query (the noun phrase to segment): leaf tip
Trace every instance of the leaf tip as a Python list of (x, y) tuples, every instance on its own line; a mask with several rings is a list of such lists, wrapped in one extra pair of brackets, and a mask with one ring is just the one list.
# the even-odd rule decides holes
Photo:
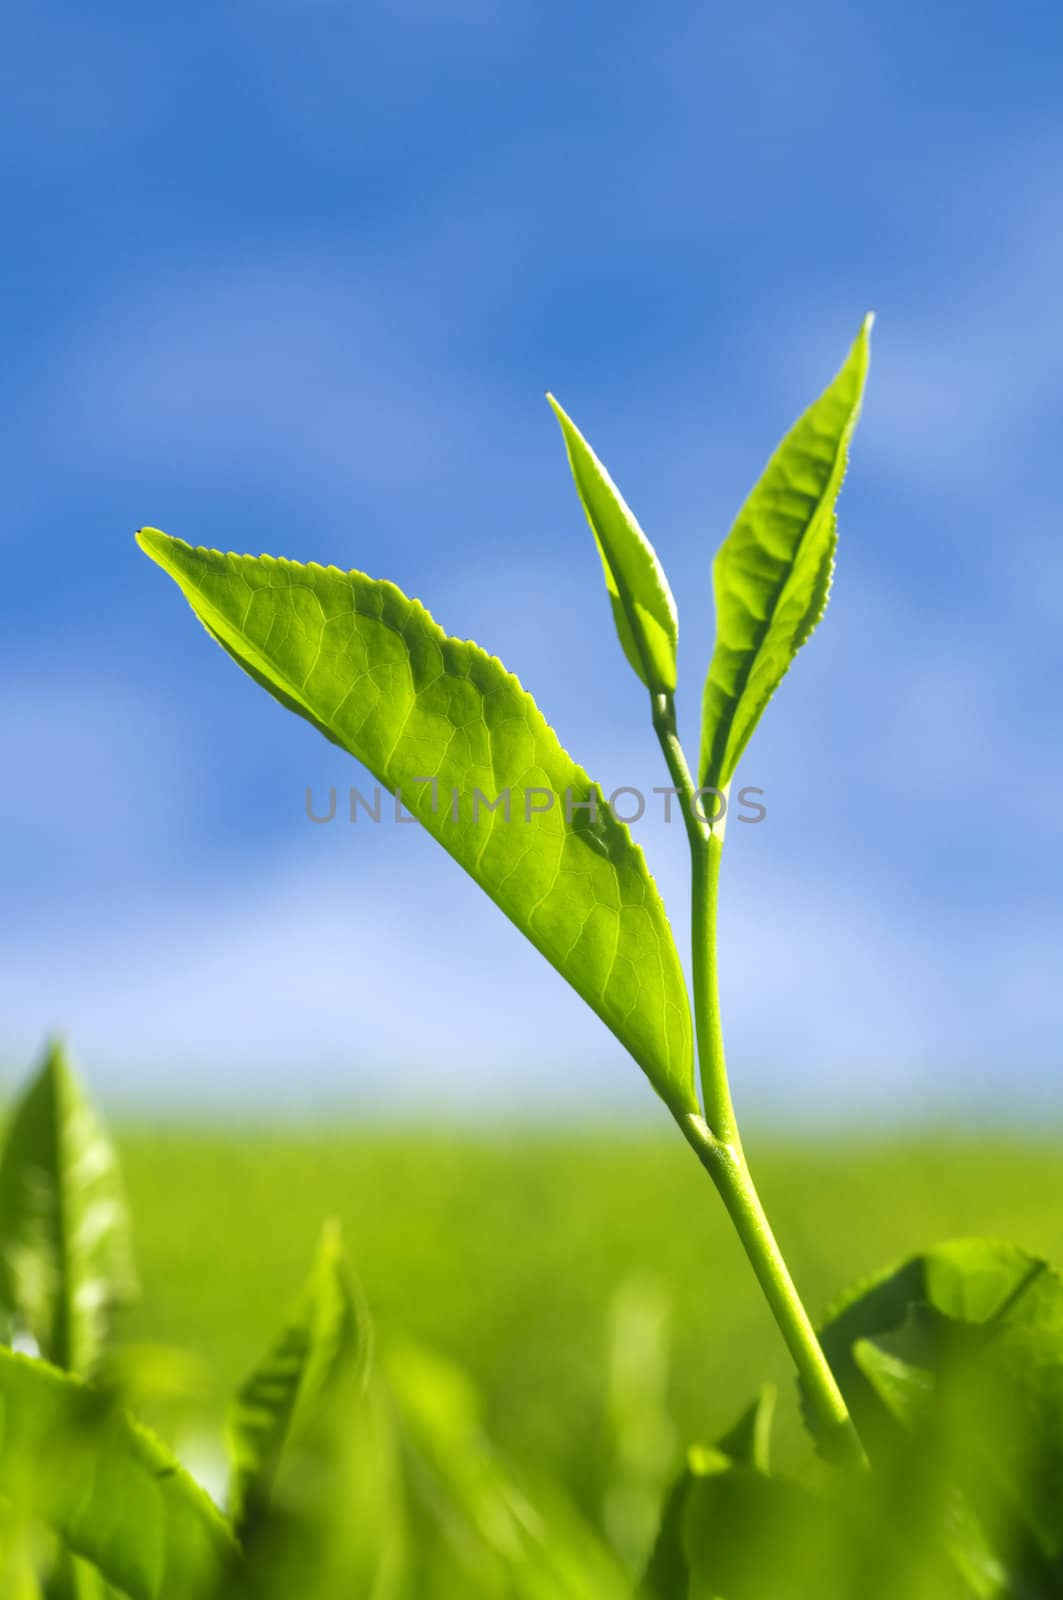
[(860, 328), (850, 354), (850, 363), (856, 361), (862, 373), (861, 384), (865, 381), (870, 360), (871, 348), (871, 336), (876, 318), (875, 312), (869, 310), (865, 315), (861, 323)]
[(135, 536), (136, 541), (141, 550), (152, 559), (158, 560), (160, 554), (169, 540), (168, 536), (160, 530), (151, 526), (144, 526), (136, 531)]
[(567, 434), (572, 425), (570, 419), (553, 394), (547, 390), (545, 397), (563, 431)]
[(331, 1216), (326, 1218), (322, 1226), (319, 1238), (319, 1251), (322, 1258), (332, 1262), (345, 1260), (345, 1252), (342, 1233), (342, 1227), (338, 1217)]

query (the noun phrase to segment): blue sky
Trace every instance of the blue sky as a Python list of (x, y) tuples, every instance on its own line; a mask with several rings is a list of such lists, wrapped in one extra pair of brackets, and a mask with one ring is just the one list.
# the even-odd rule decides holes
[[(66, 1028), (95, 1085), (117, 1105), (478, 1117), (657, 1113), (633, 1063), (448, 860), (414, 829), (311, 828), (302, 814), (305, 787), (358, 782), (358, 769), (234, 671), (131, 541), (142, 522), (208, 545), (358, 566), (420, 596), (449, 631), (478, 639), (522, 676), (572, 751), (604, 785), (662, 782), (641, 690), (623, 664), (544, 390), (553, 389), (611, 467), (661, 554), (680, 604), (682, 720), (692, 742), (712, 630), (709, 560), (773, 443), (838, 365), (865, 309), (878, 312), (871, 386), (842, 502), (839, 570), (828, 619), (769, 710), (741, 772), (768, 792), (768, 822), (731, 833), (723, 896), (723, 989), (737, 1100), (767, 1120), (1058, 1115), (1063, 1081), (1063, 824), (1061, 429), (1063, 233), (1059, 6), (755, 4), (738, 7), (505, 7), (479, 0), (355, 6), (312, 0), (171, 9), (45, 4), (5, 22), (0, 151), (5, 210), (2, 699), (0, 1062), (10, 1080), (52, 1027)], [(686, 928), (682, 832), (639, 829), (678, 928)]]

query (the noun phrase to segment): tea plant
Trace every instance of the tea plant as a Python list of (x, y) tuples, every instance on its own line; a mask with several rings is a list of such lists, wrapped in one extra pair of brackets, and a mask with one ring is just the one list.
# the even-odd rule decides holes
[[(772, 1392), (763, 1390), (721, 1440), (689, 1450), (643, 1564), (635, 1530), (591, 1526), (557, 1490), (524, 1481), (485, 1439), (467, 1378), (426, 1351), (399, 1348), (374, 1361), (368, 1316), (333, 1227), (327, 1227), (303, 1294), (228, 1413), (229, 1485), (220, 1511), (133, 1413), (167, 1368), (116, 1341), (116, 1325), (135, 1288), (125, 1207), (113, 1149), (58, 1047), (53, 1046), (13, 1115), (0, 1168), (0, 1310), (11, 1349), (0, 1349), (0, 1560), (5, 1594), (89, 1597), (115, 1591), (139, 1600), (328, 1600), (342, 1596), (620, 1597), (637, 1590), (648, 1600), (1058, 1596), (1063, 1587), (1063, 1278), (1015, 1246), (979, 1240), (940, 1245), (856, 1287), (815, 1331), (767, 1222), (742, 1145), (725, 1064), (716, 971), (716, 902), (728, 798), (739, 762), (765, 707), (826, 608), (836, 548), (835, 506), (867, 373), (869, 318), (836, 378), (779, 445), (715, 560), (717, 636), (706, 680), (696, 781), (675, 723), (677, 611), (658, 559), (602, 464), (555, 401), (574, 480), (597, 546), (622, 650), (643, 686), (691, 847), (693, 1010), (666, 914), (639, 849), (515, 678), (475, 645), (447, 637), (418, 602), (360, 573), (197, 549), (147, 528), (139, 543), (178, 583), (204, 626), (254, 679), (368, 767), (482, 887), (603, 1019), (638, 1062), (717, 1188), (792, 1358), (817, 1460), (799, 1479), (772, 1470)], [(628, 1463), (624, 1504), (641, 1504), (643, 1478)]]

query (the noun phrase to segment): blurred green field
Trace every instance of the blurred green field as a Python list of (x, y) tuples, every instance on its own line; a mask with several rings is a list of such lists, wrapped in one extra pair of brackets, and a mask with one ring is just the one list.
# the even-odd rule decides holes
[[(204, 1449), (220, 1423), (228, 1393), (259, 1357), (301, 1282), (323, 1217), (338, 1216), (374, 1316), (381, 1348), (399, 1339), (420, 1341), (464, 1366), (483, 1393), (486, 1425), (497, 1445), (530, 1476), (560, 1479), (589, 1511), (599, 1506), (610, 1451), (607, 1371), (616, 1297), (668, 1308), (671, 1335), (666, 1404), (676, 1427), (672, 1445), (719, 1434), (765, 1377), (781, 1382), (783, 1455), (802, 1449), (787, 1360), (708, 1180), (678, 1139), (527, 1134), (188, 1132), (128, 1129), (118, 1131), (135, 1226), (143, 1298), (124, 1320), (127, 1339), (175, 1344), (204, 1356), (207, 1366), (195, 1418)], [(817, 1316), (849, 1282), (936, 1240), (966, 1234), (1005, 1236), (1058, 1260), (1063, 1259), (1063, 1143), (996, 1144), (926, 1138), (919, 1141), (793, 1145), (754, 1139), (750, 1151), (769, 1212), (810, 1307)]]

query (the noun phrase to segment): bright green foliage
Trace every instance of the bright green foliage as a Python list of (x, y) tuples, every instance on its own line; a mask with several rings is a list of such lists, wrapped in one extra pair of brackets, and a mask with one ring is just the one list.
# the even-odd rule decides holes
[(673, 1476), (678, 1442), (669, 1404), (671, 1303), (662, 1285), (655, 1278), (635, 1277), (623, 1281), (613, 1296), (608, 1315), (606, 1347), (604, 1352), (605, 1420), (601, 1446), (607, 1462), (602, 1489), (602, 1519), (610, 1541), (633, 1573), (639, 1572), (657, 1532), (662, 1494)]
[(412, 1495), (410, 1594), (448, 1600), (451, 1595), (491, 1596), (503, 1600), (629, 1600), (630, 1586), (617, 1562), (564, 1498), (537, 1486), (534, 1494), (498, 1456), (483, 1431), (478, 1394), (464, 1373), (434, 1354), (404, 1345), (390, 1355), (388, 1375), (399, 1406)]
[(880, 1477), (859, 1473), (811, 1476), (807, 1482), (770, 1474), (766, 1444), (768, 1414), (761, 1400), (715, 1448), (693, 1448), (666, 1505), (659, 1536), (643, 1586), (643, 1600), (820, 1600), (824, 1596), (868, 1596), (875, 1600), (985, 1600), (1000, 1596), (999, 1570), (954, 1502), (945, 1472), (919, 1452), (883, 1463)]
[[(43, 1600), (44, 1593), (30, 1541), (19, 1521), (6, 1507), (0, 1514), (0, 1591), (7, 1600)], [(66, 1600), (60, 1595), (56, 1600)]]
[(764, 1478), (770, 1471), (771, 1437), (776, 1397), (775, 1387), (767, 1383), (734, 1426), (711, 1448), (692, 1446), (681, 1472), (669, 1492), (662, 1511), (660, 1528), (640, 1591), (643, 1600), (686, 1600), (694, 1580), (690, 1539), (692, 1508), (699, 1496), (701, 1480), (744, 1467)]
[(270, 1353), (238, 1393), (230, 1411), (227, 1432), (233, 1467), (228, 1505), (244, 1549), (245, 1563), (231, 1588), (233, 1597), (324, 1600), (348, 1593), (380, 1600), (399, 1593), (405, 1569), (403, 1492), (390, 1406), (377, 1386), (369, 1387), (371, 1337), (369, 1317), (343, 1252), (337, 1225), (327, 1225), (298, 1303)]
[[(262, 1364), (240, 1390), (230, 1413), (232, 1519), (221, 1515), (158, 1439), (131, 1418), (126, 1404), (174, 1378), (173, 1358), (136, 1347), (101, 1351), (106, 1386), (88, 1384), (40, 1361), (0, 1351), (0, 1580), (16, 1600), (311, 1600), (452, 1600), (628, 1600), (635, 1546), (600, 1517), (511, 1464), (488, 1436), (479, 1394), (461, 1370), (419, 1347), (392, 1343), (383, 1373), (370, 1373), (368, 1319), (330, 1225), (293, 1313)], [(1019, 1600), (1054, 1600), (1063, 1576), (1063, 1280), (1041, 1260), (1009, 1245), (969, 1241), (937, 1247), (849, 1292), (827, 1322), (823, 1339), (872, 1458), (873, 1473), (822, 1464), (799, 1477), (776, 1472), (771, 1442), (774, 1390), (768, 1386), (713, 1447), (694, 1446), (666, 1502), (640, 1595), (651, 1600)], [(631, 1469), (639, 1437), (652, 1457), (664, 1435), (663, 1305), (644, 1283), (631, 1282), (614, 1303), (609, 1368), (598, 1380)]]
[(25, 1508), (61, 1537), (70, 1551), (96, 1564), (106, 1579), (134, 1600), (196, 1600), (211, 1593), (212, 1586), (235, 1556), (235, 1546), (220, 1515), (206, 1495), (147, 1430), (132, 1422), (90, 1387), (42, 1362), (0, 1350), (0, 1496), (17, 1509)]
[(837, 536), (834, 507), (845, 472), (849, 442), (858, 417), (868, 365), (871, 320), (868, 316), (838, 376), (781, 441), (716, 557), (713, 570), (717, 637), (704, 689), (700, 770), (700, 784), (724, 790), (770, 698), (825, 611), (832, 577)]
[(983, 1592), (969, 1585), (925, 1519), (925, 1498), (914, 1503), (891, 1482), (877, 1483), (867, 1477), (807, 1483), (769, 1475), (745, 1463), (730, 1463), (707, 1452), (692, 1475), (685, 1508), (684, 1531), (688, 1586), (661, 1597), (666, 1600), (799, 1600), (857, 1600), (970, 1600)]
[(1015, 1247), (995, 1241), (968, 1240), (939, 1246), (878, 1278), (840, 1306), (823, 1334), (828, 1351), (846, 1344), (851, 1359), (835, 1364), (875, 1459), (886, 1460), (901, 1447), (897, 1427), (917, 1439), (917, 1453), (938, 1463), (937, 1477), (950, 1476), (966, 1507), (958, 1556), (981, 1571), (1007, 1567), (1041, 1584), (1063, 1564), (1063, 1280), (1047, 1263)]
[(113, 1149), (99, 1119), (88, 1102), (58, 1042), (49, 1048), (37, 1073), (14, 1111), (0, 1165), (0, 1300), (10, 1320), (32, 1334), (43, 1356), (61, 1368), (84, 1374), (93, 1368), (102, 1350), (113, 1310), (131, 1297), (135, 1288), (128, 1221)]
[[(586, 1506), (600, 1506), (614, 1470), (615, 1446), (608, 1423), (613, 1303), (634, 1282), (655, 1281), (670, 1308), (664, 1403), (675, 1433), (671, 1480), (684, 1442), (717, 1438), (767, 1375), (779, 1382), (779, 1437), (772, 1457), (777, 1471), (794, 1465), (795, 1399), (771, 1322), (756, 1317), (741, 1251), (734, 1249), (724, 1208), (706, 1202), (701, 1167), (679, 1159), (656, 1119), (621, 1130), (571, 1119), (548, 1129), (364, 1123), (330, 1116), (328, 1127), (301, 1119), (265, 1130), (231, 1124), (124, 1126), (119, 1141), (145, 1287), (127, 1327), (137, 1342), (176, 1341), (208, 1358), (215, 1381), (185, 1408), (214, 1433), (223, 1421), (225, 1397), (240, 1385), (298, 1286), (323, 1215), (337, 1214), (383, 1339), (398, 1333), (455, 1357), (475, 1375), (493, 1440), (506, 1459), (563, 1485)], [(766, 1131), (757, 1141), (758, 1178), (785, 1216), (793, 1268), (812, 1305), (823, 1308), (871, 1263), (900, 1260), (912, 1242), (947, 1237), (964, 1217), (998, 1237), (1021, 1236), (1038, 1255), (1051, 1255), (1063, 1210), (1063, 1164), (1055, 1140), (977, 1136), (818, 1134), (801, 1128), (785, 1140)]]
[(940, 1246), (858, 1286), (841, 1300), (823, 1332), (823, 1341), (872, 1459), (873, 1474), (818, 1474), (805, 1484), (770, 1476), (766, 1449), (748, 1442), (764, 1436), (756, 1406), (714, 1449), (694, 1449), (667, 1503), (643, 1591), (654, 1600), (746, 1600), (762, 1594), (781, 1600), (865, 1594), (888, 1600), (998, 1600), (1057, 1596), (1063, 1567), (1063, 1280), (1046, 1263), (1015, 1247), (992, 1241), (969, 1240)]
[(754, 1468), (765, 1475), (771, 1471), (771, 1442), (777, 1394), (774, 1384), (763, 1384), (756, 1398), (730, 1430), (720, 1438), (716, 1447), (734, 1461)]
[(396, 1438), (392, 1401), (380, 1384), (373, 1381), (367, 1391), (354, 1394), (348, 1387), (324, 1399), (297, 1452), (285, 1453), (269, 1507), (246, 1546), (246, 1557), (225, 1594), (225, 1600), (339, 1600), (355, 1595), (374, 1600), (400, 1600), (423, 1592), (409, 1587), (406, 1536), (406, 1485)]
[(694, 1446), (689, 1450), (682, 1470), (663, 1503), (659, 1529), (639, 1592), (640, 1600), (686, 1600), (690, 1585), (690, 1566), (686, 1536), (686, 1515), (691, 1488), (697, 1474), (721, 1457), (721, 1453)]
[[(447, 637), (418, 602), (409, 600), (394, 585), (336, 569), (197, 549), (147, 528), (138, 536), (143, 549), (176, 580), (204, 626), (252, 677), (358, 759), (412, 812), (608, 1024), (677, 1115), (696, 1110), (691, 1019), (683, 974), (663, 907), (639, 848), (602, 803), (601, 792), (567, 754), (529, 695), (499, 662), (471, 643)], [(492, 800), (510, 790), (511, 815), (477, 806), (475, 789)], [(543, 801), (528, 793), (538, 788), (553, 797), (548, 810), (530, 809)], [(598, 813), (566, 809), (593, 798)], [(457, 793), (458, 821), (452, 819), (452, 793)]]
[(332, 1406), (353, 1398), (364, 1385), (368, 1369), (371, 1336), (368, 1315), (347, 1265), (336, 1226), (326, 1227), (314, 1264), (295, 1311), (268, 1355), (238, 1392), (231, 1409), (227, 1431), (232, 1467), (228, 1508), (241, 1539), (247, 1538), (266, 1515), (280, 1464), (286, 1452), (296, 1458), (317, 1448), (316, 1440)]
[[(1023, 1336), (1063, 1326), (1063, 1280), (1048, 1264), (1016, 1246), (996, 1241), (964, 1240), (941, 1244), (857, 1285), (833, 1306), (821, 1331), (821, 1341), (861, 1423), (861, 1431), (873, 1434), (881, 1418), (853, 1352), (860, 1341), (880, 1342), (910, 1324), (913, 1311), (941, 1326), (956, 1325), (972, 1330), (970, 1337), (983, 1342), (982, 1330), (993, 1335), (983, 1341), (997, 1350), (1006, 1347), (1008, 1339), (1023, 1329)], [(1063, 1366), (1063, 1343), (1058, 1358)]]
[(677, 609), (666, 577), (655, 551), (606, 470), (574, 424), (552, 396), (547, 396), (561, 426), (572, 474), (599, 553), (620, 642), (631, 666), (650, 692), (671, 694), (676, 688)]
[(852, 1559), (830, 1508), (805, 1487), (766, 1475), (748, 1464), (732, 1462), (720, 1452), (696, 1451), (691, 1454), (690, 1475), (683, 1515), (683, 1539), (689, 1576), (682, 1600), (766, 1600), (813, 1600), (813, 1596), (853, 1596), (860, 1591), (851, 1587), (860, 1569)]

